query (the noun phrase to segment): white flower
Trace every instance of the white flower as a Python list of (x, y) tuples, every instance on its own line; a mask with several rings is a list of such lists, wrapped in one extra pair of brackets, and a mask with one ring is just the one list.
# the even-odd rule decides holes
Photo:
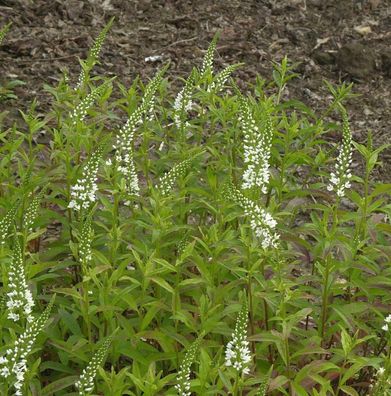
[(44, 188), (40, 193), (35, 196), (27, 208), (24, 214), (24, 226), (27, 231), (31, 232), (32, 230), (33, 225), (37, 216), (39, 207), (43, 196), (44, 190)]
[(384, 367), (380, 367), (377, 372), (377, 376), (381, 376), (385, 373), (385, 369)]
[(207, 92), (211, 92), (213, 91), (217, 94), (224, 86), (230, 76), (240, 65), (241, 64), (235, 64), (229, 66), (224, 69), (219, 73), (216, 76), (207, 89)]
[(75, 89), (76, 90), (82, 86), (83, 86), (86, 79), (87, 75), (96, 62), (96, 61), (100, 54), (103, 42), (115, 18), (112, 18), (99, 34), (92, 47), (88, 56), (85, 66), (87, 70), (87, 74), (83, 67), (81, 71)]
[(84, 221), (82, 227), (80, 235), (79, 246), (79, 259), (84, 275), (86, 275), (88, 270), (88, 266), (92, 259), (92, 250), (91, 246), (93, 237), (93, 231), (92, 227), (91, 214), (89, 214)]
[(273, 128), (270, 115), (265, 109), (263, 124), (260, 131), (251, 113), (251, 110), (247, 100), (241, 97), (240, 100), (240, 114), (239, 119), (242, 124), (244, 139), (244, 162), (246, 166), (243, 176), (242, 188), (247, 190), (258, 186), (264, 195), (267, 191), (270, 176), (269, 167), (273, 134)]
[(79, 122), (83, 121), (89, 109), (93, 104), (102, 94), (108, 83), (104, 83), (97, 88), (92, 90), (75, 108), (71, 114), (70, 117), (73, 127)]
[(148, 84), (145, 90), (141, 105), (132, 113), (123, 127), (121, 128), (113, 146), (115, 150), (115, 158), (118, 172), (122, 175), (126, 183), (126, 187), (129, 194), (139, 195), (140, 190), (137, 172), (134, 159), (134, 136), (137, 129), (143, 122), (144, 117), (150, 118), (153, 114), (154, 105), (156, 92), (162, 80), (165, 68), (157, 73), (153, 80)]
[(391, 314), (390, 314), (383, 320), (387, 323), (391, 323)]
[(249, 348), (249, 342), (246, 340), (247, 336), (248, 310), (246, 302), (242, 308), (239, 314), (236, 322), (235, 329), (232, 335), (232, 340), (227, 344), (225, 352), (225, 365), (229, 367), (233, 367), (238, 373), (247, 374), (250, 372), (249, 365), (251, 361), (251, 354)]
[(23, 253), (20, 245), (17, 239), (15, 239), (12, 262), (8, 272), (8, 288), (9, 290), (6, 295), (7, 299), (6, 305), (8, 309), (8, 319), (15, 321), (20, 320), (22, 314), (30, 323), (32, 320), (32, 309), (35, 305), (33, 299), (32, 294), (28, 287), (26, 277), (23, 259)]
[(18, 204), (17, 203), (12, 206), (12, 207), (0, 221), (0, 246), (5, 244), (7, 238), (9, 234), (9, 230), (13, 221), (15, 217), (18, 206)]
[(101, 345), (97, 351), (93, 356), (91, 360), (87, 366), (83, 371), (75, 385), (79, 392), (77, 393), (81, 396), (85, 395), (85, 393), (93, 390), (94, 386), (94, 379), (96, 375), (98, 368), (102, 364), (104, 359), (111, 344), (112, 338), (108, 337)]
[(216, 47), (218, 36), (216, 33), (211, 42), (203, 59), (202, 66), (200, 72), (200, 78), (203, 78), (209, 71), (212, 75), (213, 73), (213, 67), (214, 55)]
[(83, 176), (78, 179), (75, 185), (71, 187), (71, 200), (68, 205), (68, 208), (74, 209), (79, 211), (88, 209), (96, 200), (96, 193), (98, 189), (97, 184), (97, 175), (99, 166), (99, 162), (102, 154), (102, 149), (100, 146), (92, 155), (84, 167), (82, 173)]
[(388, 324), (384, 324), (382, 327), (382, 330), (387, 331), (389, 330), (389, 328)]
[(10, 376), (14, 377), (13, 385), (15, 389), (15, 395), (23, 395), (21, 390), (23, 386), (27, 369), (27, 357), (30, 353), (37, 337), (42, 330), (48, 319), (53, 305), (54, 300), (52, 299), (48, 306), (39, 318), (28, 324), (26, 330), (16, 340), (12, 348), (7, 349), (6, 353), (7, 357), (4, 356), (0, 358), (0, 377), (6, 378)]
[(342, 143), (338, 157), (336, 161), (335, 171), (330, 173), (330, 181), (327, 187), (327, 191), (334, 191), (340, 199), (345, 196), (345, 191), (351, 187), (350, 181), (352, 177), (352, 172), (351, 174), (350, 168), (352, 160), (352, 137), (346, 112), (343, 108), (341, 111), (343, 120), (343, 138)]
[(191, 95), (193, 87), (194, 81), (194, 73), (192, 72), (188, 78), (184, 87), (177, 95), (175, 99), (174, 106), (174, 122), (178, 129), (182, 129), (184, 126), (188, 126), (189, 124), (186, 120), (187, 112), (191, 110), (193, 104), (191, 99)]
[(263, 249), (274, 248), (278, 246), (279, 234), (274, 231), (277, 224), (276, 220), (264, 209), (246, 197), (237, 189), (231, 185), (227, 185), (227, 195), (244, 209), (245, 214), (250, 218), (250, 225), (257, 238), (261, 241), (261, 245)]
[(190, 381), (191, 367), (195, 359), (195, 356), (197, 352), (199, 344), (199, 340), (196, 340), (190, 347), (187, 352), (183, 361), (181, 364), (181, 368), (178, 374), (176, 379), (178, 383), (173, 387), (176, 389), (179, 396), (191, 396), (190, 387), (191, 389)]
[(187, 159), (177, 164), (168, 172), (160, 178), (160, 182), (157, 188), (163, 196), (167, 196), (173, 188), (175, 181), (179, 178), (185, 175), (189, 168), (191, 164), (191, 159)]

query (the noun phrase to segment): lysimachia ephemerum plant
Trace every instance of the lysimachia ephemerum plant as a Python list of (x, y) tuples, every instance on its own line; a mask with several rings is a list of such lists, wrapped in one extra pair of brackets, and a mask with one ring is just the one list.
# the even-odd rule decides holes
[(191, 385), (190, 381), (191, 371), (191, 367), (195, 360), (197, 352), (199, 348), (199, 338), (193, 342), (187, 351), (184, 359), (181, 363), (180, 369), (177, 374), (175, 388), (177, 392), (178, 396), (191, 396)]
[(250, 367), (252, 360), (251, 352), (249, 346), (249, 341), (247, 340), (248, 326), (248, 314), (249, 316), (247, 300), (246, 299), (243, 303), (235, 324), (235, 328), (232, 334), (232, 339), (227, 344), (225, 350), (225, 366), (232, 368), (235, 374), (235, 380), (232, 391), (233, 396), (237, 395), (244, 376), (250, 374)]
[(191, 110), (193, 105), (192, 98), (193, 91), (194, 87), (195, 74), (194, 69), (187, 79), (185, 85), (182, 89), (177, 95), (175, 99), (174, 106), (174, 122), (176, 126), (179, 130), (183, 131), (184, 128), (189, 126), (189, 122), (187, 120), (187, 113)]
[(0, 376), (6, 384), (14, 387), (16, 396), (23, 396), (27, 394), (23, 389), (25, 382), (25, 376), (28, 369), (28, 357), (32, 350), (38, 336), (42, 331), (49, 318), (54, 303), (55, 297), (54, 295), (43, 313), (36, 319), (27, 324), (24, 333), (17, 337), (13, 345), (9, 347), (4, 355), (0, 357)]
[(97, 373), (98, 369), (102, 364), (107, 354), (110, 347), (112, 340), (111, 336), (104, 340), (96, 352), (91, 359), (88, 365), (83, 371), (75, 385), (78, 390), (78, 396), (84, 396), (90, 394), (94, 388), (94, 380)]
[(270, 175), (269, 169), (270, 165), (271, 148), (273, 136), (273, 128), (270, 110), (266, 104), (263, 113), (262, 125), (257, 126), (247, 99), (239, 95), (240, 111), (239, 119), (242, 125), (244, 141), (244, 163), (246, 167), (242, 177), (242, 189), (259, 189), (263, 194), (267, 193)]
[(99, 146), (93, 153), (83, 168), (80, 176), (75, 184), (71, 188), (70, 197), (71, 199), (68, 205), (69, 208), (79, 212), (88, 210), (96, 201), (96, 193), (98, 189), (97, 180), (97, 175), (101, 158), (102, 156), (103, 147)]
[(204, 56), (200, 72), (200, 79), (201, 79), (205, 78), (208, 74), (213, 75), (213, 70), (214, 56), (216, 49), (216, 45), (219, 37), (219, 33), (216, 33), (213, 38)]
[(144, 116), (149, 116), (153, 109), (156, 93), (162, 81), (164, 73), (167, 69), (168, 65), (159, 71), (158, 71), (153, 79), (147, 86), (141, 103), (133, 113), (131, 114), (126, 123), (120, 130), (116, 137), (113, 146), (115, 150), (115, 166), (122, 179), (124, 180), (127, 192), (132, 195), (139, 195), (140, 188), (134, 158), (134, 136), (137, 129), (143, 122)]
[[(199, 69), (192, 72), (172, 109), (176, 94), (163, 79), (164, 68), (145, 87), (137, 78), (129, 89), (100, 75), (90, 79), (90, 69), (96, 62), (110, 23), (103, 29), (83, 66), (79, 89), (73, 90), (63, 78), (51, 91), (56, 102), (44, 117), (31, 111), (22, 115), (24, 124), (0, 129), (0, 263), (3, 287), (0, 291), (0, 335), (0, 396), (95, 394), (113, 396), (193, 395), (198, 396), (340, 396), (344, 394), (366, 396), (390, 395), (390, 234), (389, 185), (377, 182), (370, 172), (381, 162), (380, 153), (386, 146), (373, 150), (371, 138), (365, 145), (353, 142), (346, 113), (341, 106), (349, 97), (350, 85), (331, 90), (335, 101), (319, 116), (305, 104), (289, 97), (286, 87), (295, 70), (285, 58), (275, 66), (270, 82), (258, 77), (251, 93), (244, 97), (229, 76), (239, 65), (229, 66), (216, 75), (216, 35)], [(53, 290), (61, 295), (56, 300), (58, 310), (46, 332), (48, 341), (39, 356), (38, 336), (48, 317), (53, 301), (40, 318), (34, 319), (45, 294)], [(338, 157), (332, 162), (335, 144), (327, 142), (327, 131), (340, 127), (329, 119), (336, 108), (342, 116), (342, 138)], [(351, 177), (352, 145), (362, 155), (365, 171)], [(120, 131), (111, 129), (119, 108), (128, 110)], [(106, 157), (107, 147), (100, 141), (113, 139), (114, 151)], [(202, 348), (191, 342), (196, 334), (202, 334)], [(243, 306), (233, 303), (242, 289)], [(35, 139), (42, 130), (51, 140)], [(100, 168), (101, 157), (105, 157), (107, 166)], [(228, 88), (224, 95), (216, 95), (224, 86)], [(107, 337), (115, 328), (119, 335)], [(39, 205), (45, 191), (45, 205)], [(104, 363), (109, 348), (111, 357)], [(243, 92), (248, 88), (242, 80)]]
[(103, 29), (102, 29), (89, 52), (87, 59), (84, 61), (80, 61), (81, 65), (81, 71), (79, 75), (78, 82), (74, 90), (80, 89), (79, 88), (83, 87), (88, 80), (90, 72), (94, 66), (98, 61), (102, 46), (108, 32), (111, 27), (113, 22), (115, 18), (113, 16)]
[(73, 127), (77, 124), (83, 121), (86, 116), (88, 111), (97, 99), (103, 94), (111, 80), (109, 80), (102, 84), (98, 87), (93, 89), (74, 109), (70, 116), (71, 123)]
[(340, 105), (340, 110), (342, 117), (343, 122), (342, 131), (342, 142), (337, 160), (336, 161), (335, 170), (331, 174), (330, 182), (326, 188), (330, 191), (334, 191), (339, 199), (345, 197), (346, 190), (351, 187), (350, 181), (352, 177), (351, 168), (350, 170), (352, 159), (352, 136), (349, 123), (348, 117), (345, 109)]
[(23, 221), (23, 225), (26, 231), (28, 232), (32, 232), (34, 224), (37, 218), (38, 214), (39, 207), (44, 196), (46, 187), (36, 194), (33, 193), (33, 198), (27, 207), (25, 211)]
[(82, 269), (83, 275), (87, 275), (88, 271), (89, 265), (92, 259), (92, 248), (91, 248), (93, 236), (92, 219), (92, 211), (85, 218), (82, 224), (82, 227), (80, 232), (79, 247), (78, 251), (79, 259), (80, 264)]
[(225, 68), (216, 75), (213, 79), (213, 80), (206, 90), (209, 92), (213, 92), (216, 94), (220, 92), (223, 88), (234, 71), (236, 71), (239, 67), (243, 66), (243, 63), (238, 63), (236, 64), (230, 65)]
[(265, 250), (278, 247), (279, 235), (275, 230), (277, 223), (273, 216), (257, 203), (248, 198), (238, 189), (231, 183), (227, 183), (224, 190), (227, 195), (227, 197), (242, 207), (246, 216), (250, 219), (250, 225), (255, 235), (260, 241), (262, 248)]
[(391, 314), (389, 314), (384, 320), (382, 328), (383, 333), (382, 336), (382, 340), (384, 339), (385, 344), (384, 351), (382, 355), (383, 359), (382, 365), (379, 366), (376, 370), (369, 386), (370, 390), (369, 396), (387, 396), (391, 394)]
[(187, 159), (177, 164), (169, 171), (160, 178), (158, 186), (156, 187), (164, 197), (170, 194), (173, 188), (176, 181), (180, 178), (186, 175), (191, 165), (193, 158)]
[(16, 203), (12, 205), (11, 209), (9, 210), (8, 211), (0, 221), (0, 247), (5, 244), (9, 235), (9, 232), (16, 215), (19, 204), (17, 201)]
[(11, 263), (9, 270), (7, 273), (8, 277), (7, 291), (7, 299), (8, 319), (18, 322), (24, 319), (31, 323), (33, 319), (32, 310), (35, 305), (32, 294), (28, 286), (26, 278), (26, 273), (24, 261), (24, 255), (20, 244), (16, 236), (14, 240), (13, 253)]

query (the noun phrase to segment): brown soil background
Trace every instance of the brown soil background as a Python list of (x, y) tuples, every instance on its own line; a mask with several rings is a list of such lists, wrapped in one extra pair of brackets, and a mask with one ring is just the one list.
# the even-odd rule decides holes
[[(114, 0), (66, 1), (50, 0), (0, 0), (0, 27), (10, 20), (13, 24), (0, 50), (0, 84), (15, 78), (25, 81), (26, 85), (16, 88), (18, 99), (0, 102), (0, 111), (9, 111), (8, 123), (18, 117), (17, 108), (26, 110), (34, 97), (38, 98), (42, 112), (49, 104), (49, 97), (42, 89), (43, 83), (56, 84), (64, 68), (68, 69), (71, 78), (76, 82), (80, 68), (77, 57), (84, 58), (95, 37), (111, 16), (117, 17), (102, 50), (100, 65), (96, 66), (95, 73), (118, 76), (121, 82), (127, 85), (139, 74), (146, 81), (164, 61), (171, 60), (170, 76), (172, 81), (187, 75), (193, 66), (199, 64), (206, 48), (217, 29), (221, 34), (217, 49), (216, 70), (233, 63), (242, 62), (246, 64), (235, 76), (237, 80), (254, 81), (257, 74), (269, 80), (271, 76), (271, 60), (279, 61), (285, 54), (294, 62), (301, 62), (296, 71), (301, 75), (289, 85), (289, 95), (320, 111), (331, 99), (323, 83), (324, 78), (332, 83), (355, 81), (354, 90), (360, 97), (350, 101), (348, 108), (350, 113), (354, 140), (364, 142), (368, 130), (372, 130), (376, 146), (389, 141), (391, 120), (391, 0), (251, 0), (237, 1)], [(391, 182), (391, 148), (382, 154), (383, 166), (378, 176), (384, 181)], [(149, 62), (144, 59), (154, 55), (161, 55), (161, 61)]]

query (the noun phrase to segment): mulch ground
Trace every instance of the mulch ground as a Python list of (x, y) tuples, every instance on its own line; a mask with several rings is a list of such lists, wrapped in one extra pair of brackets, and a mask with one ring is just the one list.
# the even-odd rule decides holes
[[(258, 0), (226, 1), (199, 0), (195, 1), (153, 0), (92, 0), (88, 1), (70, 0), (65, 1), (51, 0), (0, 0), (0, 26), (12, 20), (12, 28), (0, 49), (0, 84), (13, 79), (23, 80), (27, 84), (16, 89), (17, 99), (0, 102), (0, 111), (8, 111), (7, 123), (18, 117), (17, 108), (25, 110), (36, 96), (43, 112), (49, 104), (49, 97), (42, 89), (43, 84), (56, 84), (64, 67), (76, 81), (79, 72), (78, 57), (84, 58), (98, 32), (112, 15), (116, 19), (102, 51), (101, 64), (95, 68), (97, 73), (118, 76), (123, 83), (129, 85), (137, 75), (147, 80), (163, 62), (171, 61), (171, 79), (186, 77), (193, 65), (198, 64), (215, 32), (219, 30), (221, 34), (218, 46), (217, 69), (239, 61), (246, 64), (235, 76), (237, 80), (253, 81), (257, 73), (268, 80), (271, 75), (271, 60), (279, 60), (286, 54), (292, 62), (301, 62), (296, 68), (301, 77), (290, 84), (289, 95), (320, 111), (330, 101), (330, 96), (322, 81), (327, 80), (333, 83), (344, 81), (355, 82), (354, 91), (362, 96), (350, 102), (349, 109), (355, 141), (364, 142), (368, 130), (372, 131), (375, 144), (379, 145), (389, 141), (391, 120), (391, 0)], [(385, 181), (391, 181), (391, 148), (381, 156), (384, 165), (378, 176)], [(147, 58), (158, 54), (160, 61), (150, 62)]]

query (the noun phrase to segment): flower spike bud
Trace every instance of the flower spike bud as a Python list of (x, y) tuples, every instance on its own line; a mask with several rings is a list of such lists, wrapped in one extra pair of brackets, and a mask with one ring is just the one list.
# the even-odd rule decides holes
[(169, 171), (165, 175), (160, 178), (160, 182), (157, 188), (163, 196), (168, 196), (171, 192), (173, 188), (175, 181), (186, 174), (189, 169), (191, 165), (192, 159), (187, 159), (177, 164)]
[(259, 188), (263, 194), (267, 193), (270, 175), (269, 166), (273, 134), (273, 127), (269, 110), (265, 108), (263, 122), (260, 129), (256, 124), (251, 111), (248, 101), (240, 95), (239, 100), (240, 111), (239, 120), (241, 121), (244, 138), (244, 162), (246, 166), (243, 176), (242, 189)]
[(38, 210), (45, 193), (45, 188), (43, 188), (40, 193), (37, 194), (33, 199), (27, 208), (25, 213), (24, 216), (24, 226), (27, 231), (31, 233), (33, 226), (38, 214)]
[(199, 348), (200, 339), (195, 340), (186, 353), (184, 360), (182, 362), (181, 367), (177, 375), (175, 388), (179, 396), (191, 396), (190, 387), (191, 387), (190, 383), (191, 367), (195, 360), (196, 354)]
[(90, 51), (88, 58), (94, 61), (96, 61), (101, 51), (102, 46), (107, 34), (111, 27), (115, 19), (113, 16), (101, 31), (95, 41), (93, 46)]
[(257, 393), (256, 396), (266, 396), (269, 385), (270, 378), (272, 371), (272, 367), (271, 367), (266, 375), (264, 375), (259, 385), (259, 388)]
[(225, 352), (225, 365), (229, 367), (233, 367), (240, 375), (244, 374), (248, 374), (250, 370), (249, 366), (251, 361), (251, 356), (249, 348), (249, 343), (247, 340), (248, 312), (247, 302), (244, 302), (241, 310), (238, 316), (233, 334), (232, 335), (232, 340), (227, 344)]
[(37, 337), (42, 331), (49, 318), (55, 299), (55, 295), (54, 295), (45, 310), (40, 316), (39, 318), (27, 324), (26, 330), (24, 332), (19, 338), (17, 338), (13, 346), (7, 350), (5, 355), (0, 358), (0, 377), (6, 378), (10, 377), (14, 379), (13, 385), (15, 389), (15, 395), (19, 396), (23, 395), (22, 390), (25, 380), (25, 375), (28, 369), (27, 366), (27, 356), (31, 353)]
[(168, 63), (164, 68), (157, 72), (155, 76), (147, 86), (145, 90), (142, 102), (139, 106), (130, 116), (125, 124), (120, 130), (117, 136), (113, 147), (115, 151), (116, 166), (118, 171), (123, 177), (125, 181), (128, 193), (135, 195), (139, 195), (140, 190), (134, 157), (134, 136), (137, 129), (143, 122), (144, 115), (152, 115), (156, 93), (156, 92), (161, 84), (164, 74), (168, 67)]
[(146, 87), (144, 93), (142, 101), (142, 106), (144, 106), (143, 110), (146, 114), (150, 113), (150, 112), (153, 107), (157, 91), (161, 85), (164, 75), (167, 70), (169, 66), (168, 62), (162, 69), (158, 70), (154, 77)]
[(0, 221), (0, 247), (5, 244), (6, 241), (9, 235), (9, 231), (14, 220), (15, 218), (19, 204), (17, 201), (11, 208)]
[(102, 47), (104, 41), (106, 37), (108, 32), (112, 25), (115, 18), (116, 17), (112, 17), (106, 25), (101, 31), (95, 41), (89, 53), (86, 61), (82, 63), (82, 67), (75, 90), (76, 90), (83, 86), (86, 81), (90, 71), (98, 60)]
[(224, 69), (216, 75), (216, 76), (208, 87), (207, 90), (208, 92), (212, 92), (218, 93), (222, 90), (227, 81), (230, 77), (233, 72), (243, 65), (243, 63), (239, 63), (237, 64), (229, 65)]
[(345, 109), (341, 105), (341, 113), (343, 122), (342, 131), (342, 144), (340, 148), (339, 154), (336, 161), (335, 171), (331, 173), (330, 183), (327, 187), (327, 191), (335, 191), (336, 195), (340, 198), (344, 197), (347, 189), (351, 187), (350, 181), (352, 177), (351, 169), (352, 157), (352, 136), (349, 123), (348, 117)]
[(31, 292), (28, 287), (26, 278), (24, 262), (22, 249), (17, 238), (15, 238), (13, 250), (13, 255), (9, 271), (8, 272), (8, 285), (7, 300), (8, 318), (16, 322), (25, 317), (29, 323), (33, 320), (32, 309), (35, 305)]
[(219, 37), (219, 33), (217, 31), (211, 42), (203, 59), (202, 67), (201, 68), (200, 73), (200, 77), (201, 79), (207, 75), (208, 73), (213, 74), (213, 70), (214, 54), (216, 49), (216, 45)]
[(92, 259), (92, 248), (91, 248), (93, 236), (92, 219), (92, 213), (89, 214), (85, 219), (82, 226), (80, 234), (79, 247), (79, 259), (82, 270), (84, 275), (86, 275), (88, 267)]
[(83, 168), (82, 175), (77, 181), (75, 185), (71, 187), (71, 199), (69, 203), (68, 208), (74, 209), (80, 211), (89, 209), (92, 204), (96, 201), (96, 193), (98, 189), (97, 182), (97, 175), (102, 154), (103, 149), (100, 145), (93, 153)]
[(230, 183), (224, 189), (225, 194), (232, 200), (241, 206), (244, 210), (245, 215), (249, 217), (250, 221), (250, 225), (256, 237), (260, 239), (262, 248), (265, 249), (274, 248), (278, 246), (279, 235), (275, 230), (277, 223), (275, 219), (264, 209), (251, 200), (244, 196), (243, 193), (236, 188)]
[(96, 100), (101, 97), (109, 83), (113, 80), (112, 79), (102, 84), (98, 87), (92, 90), (75, 108), (71, 114), (70, 117), (72, 125), (74, 126), (83, 121), (88, 111)]
[(193, 104), (191, 99), (192, 91), (194, 87), (194, 82), (195, 74), (193, 69), (190, 75), (187, 79), (184, 87), (177, 95), (174, 104), (174, 122), (178, 129), (185, 127), (183, 126), (188, 126), (188, 122), (185, 121), (187, 116), (187, 112), (191, 110)]
[(78, 394), (81, 396), (88, 394), (93, 391), (94, 385), (94, 380), (97, 373), (98, 369), (102, 364), (105, 357), (110, 347), (112, 340), (111, 336), (104, 341), (93, 356), (91, 360), (87, 366), (83, 371), (75, 385), (78, 390)]
[(384, 325), (382, 326), (382, 330), (384, 330), (386, 332), (391, 332), (391, 314), (389, 314), (384, 320)]

